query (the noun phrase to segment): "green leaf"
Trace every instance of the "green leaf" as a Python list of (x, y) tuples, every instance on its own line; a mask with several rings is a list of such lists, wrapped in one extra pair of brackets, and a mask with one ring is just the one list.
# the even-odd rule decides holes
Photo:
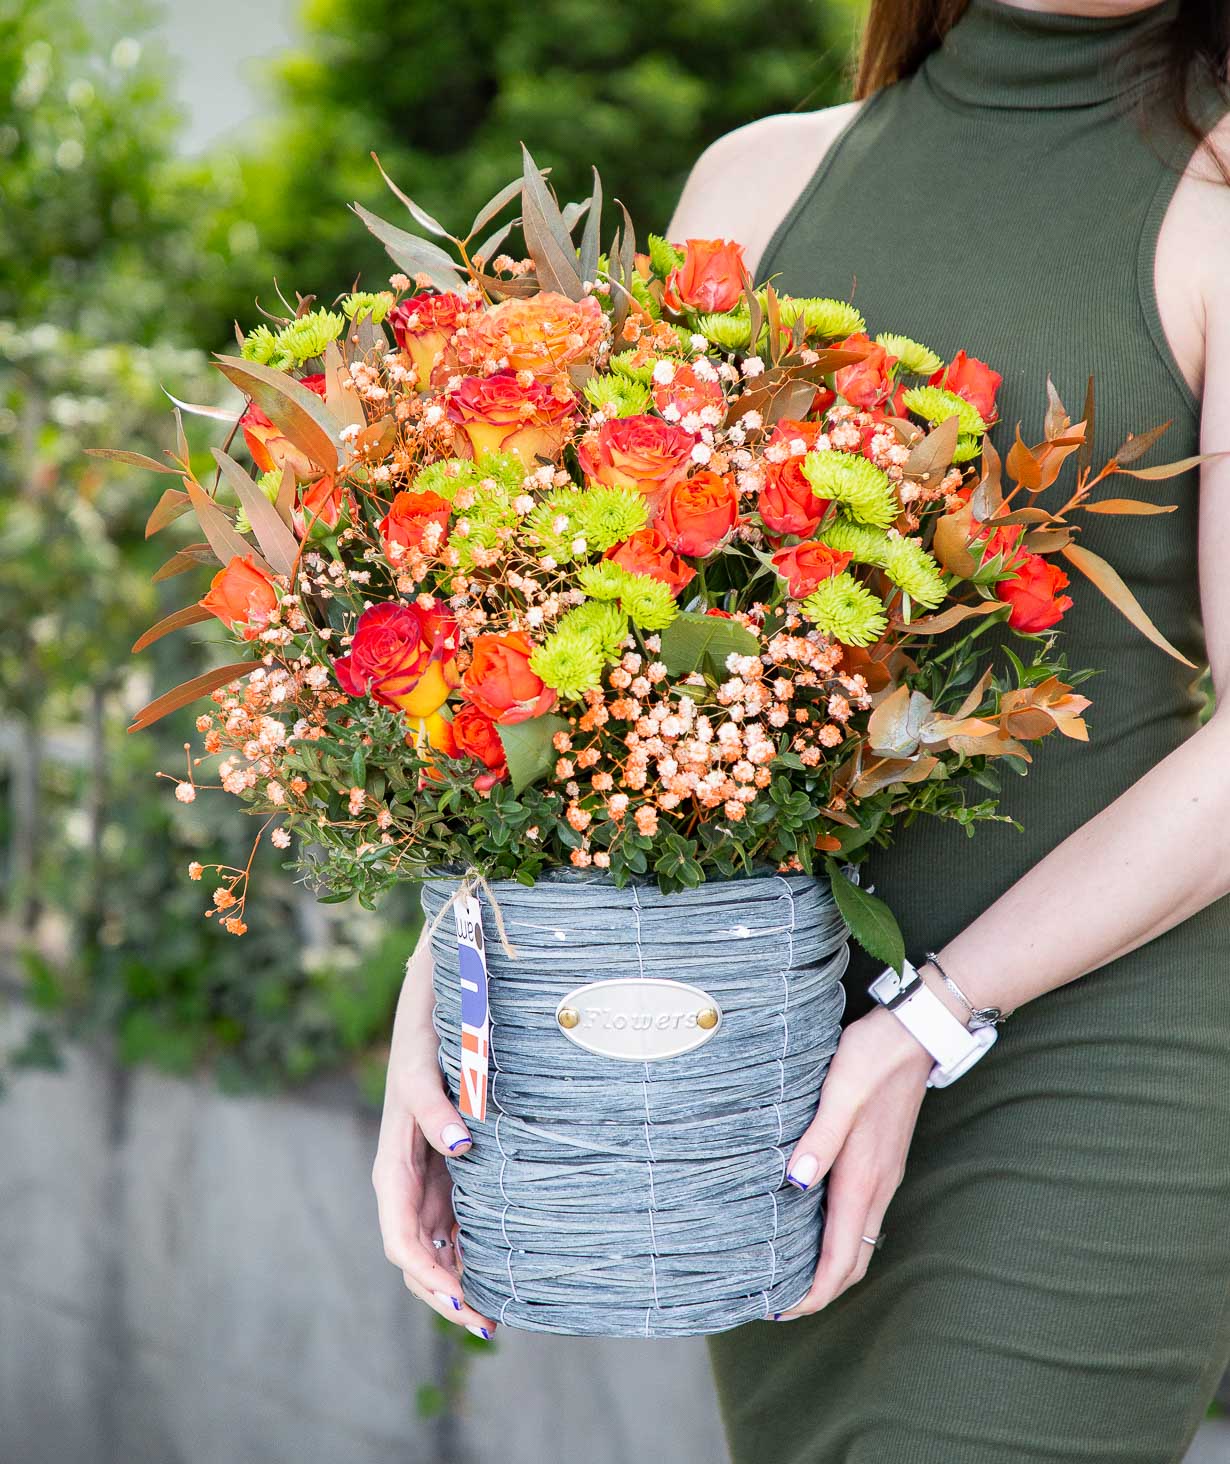
[(730, 654), (755, 655), (760, 650), (757, 638), (738, 621), (690, 612), (681, 612), (661, 634), (660, 659), (671, 675), (684, 675), (707, 669), (720, 680), (727, 679), (726, 659)]
[(508, 763), (511, 785), (514, 793), (518, 793), (545, 775), (554, 766), (557, 756), (552, 740), (557, 732), (569, 730), (570, 725), (563, 717), (544, 715), (520, 723), (496, 726)]
[(900, 974), (905, 960), (904, 940), (899, 926), (888, 904), (850, 881), (836, 861), (829, 858), (826, 863), (836, 904), (853, 937), (875, 959), (884, 961)]

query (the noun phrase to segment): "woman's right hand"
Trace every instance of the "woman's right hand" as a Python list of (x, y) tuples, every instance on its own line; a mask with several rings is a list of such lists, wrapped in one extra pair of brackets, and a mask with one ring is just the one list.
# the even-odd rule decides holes
[(490, 1340), (497, 1324), (468, 1306), (462, 1295), (460, 1259), (456, 1250), (456, 1223), (451, 1204), (451, 1180), (443, 1155), (465, 1153), (472, 1140), (461, 1116), (448, 1099), (437, 1059), (437, 1039), (432, 1023), (433, 994), (430, 943), (425, 931), (408, 966), (395, 1017), (379, 1141), (372, 1174), (386, 1257), (402, 1271), (407, 1288), (441, 1315)]

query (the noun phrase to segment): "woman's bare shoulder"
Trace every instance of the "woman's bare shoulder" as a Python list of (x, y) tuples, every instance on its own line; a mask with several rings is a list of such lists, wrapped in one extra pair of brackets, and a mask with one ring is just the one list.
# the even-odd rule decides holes
[(815, 171), (831, 145), (862, 104), (851, 102), (812, 112), (778, 114), (754, 121), (718, 138), (699, 157), (688, 178), (666, 234), (674, 241), (686, 238), (730, 238), (742, 242), (752, 274), (773, 233)]

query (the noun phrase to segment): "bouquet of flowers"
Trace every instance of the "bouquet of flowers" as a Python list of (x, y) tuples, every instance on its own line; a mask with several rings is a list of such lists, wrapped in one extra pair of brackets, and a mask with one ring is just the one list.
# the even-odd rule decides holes
[[(193, 799), (203, 758), (217, 758), (216, 781), (252, 812), (326, 898), (371, 901), (388, 885), (444, 866), (527, 883), (558, 866), (608, 872), (615, 884), (649, 875), (665, 892), (763, 869), (812, 872), (858, 861), (920, 813), (973, 826), (997, 814), (997, 764), (1031, 762), (1030, 745), (1052, 734), (1084, 740), (1087, 668), (1067, 667), (1053, 632), (1073, 610), (1067, 568), (1080, 570), (1153, 640), (1174, 655), (1112, 568), (1080, 544), (1080, 514), (1163, 510), (1093, 493), (1113, 475), (1165, 476), (1186, 466), (1133, 468), (1162, 428), (1132, 438), (1096, 472), (1090, 458), (1093, 393), (1074, 423), (1052, 387), (1041, 443), (992, 447), (999, 373), (963, 350), (950, 361), (838, 299), (792, 298), (749, 278), (739, 244), (725, 240), (637, 241), (626, 213), (602, 251), (602, 191), (561, 209), (528, 152), (522, 176), (497, 193), (460, 239), (394, 187), (416, 233), (356, 208), (397, 266), (385, 290), (349, 292), (323, 308), (310, 296), (250, 329), (217, 368), (248, 397), (208, 482), (191, 463), (183, 429), (167, 465), (113, 448), (100, 453), (180, 478), (152, 512), (150, 534), (193, 512), (204, 538), (176, 552), (159, 578), (219, 562), (207, 592), (150, 629), (134, 647), (211, 616), (227, 625), (239, 658), (160, 696), (137, 715), (133, 730), (202, 697), (203, 756), (191, 756), (176, 796)], [(881, 958), (900, 963), (900, 937), (882, 904), (843, 877), (833, 887), (852, 931)], [(244, 932), (249, 870), (217, 866), (211, 909), (230, 933)], [(987, 631), (1005, 625), (1016, 635), (992, 656)], [(1071, 458), (1075, 482), (1041, 505)], [(519, 223), (526, 256), (503, 247)]]

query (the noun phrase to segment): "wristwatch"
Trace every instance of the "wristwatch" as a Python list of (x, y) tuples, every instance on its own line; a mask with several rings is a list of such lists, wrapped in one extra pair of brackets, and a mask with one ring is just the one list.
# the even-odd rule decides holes
[(997, 1040), (997, 1027), (991, 1024), (967, 1028), (927, 984), (909, 961), (905, 961), (900, 975), (892, 968), (887, 968), (869, 985), (869, 995), (893, 1013), (936, 1061), (926, 1082), (928, 1087), (946, 1087), (972, 1067)]

